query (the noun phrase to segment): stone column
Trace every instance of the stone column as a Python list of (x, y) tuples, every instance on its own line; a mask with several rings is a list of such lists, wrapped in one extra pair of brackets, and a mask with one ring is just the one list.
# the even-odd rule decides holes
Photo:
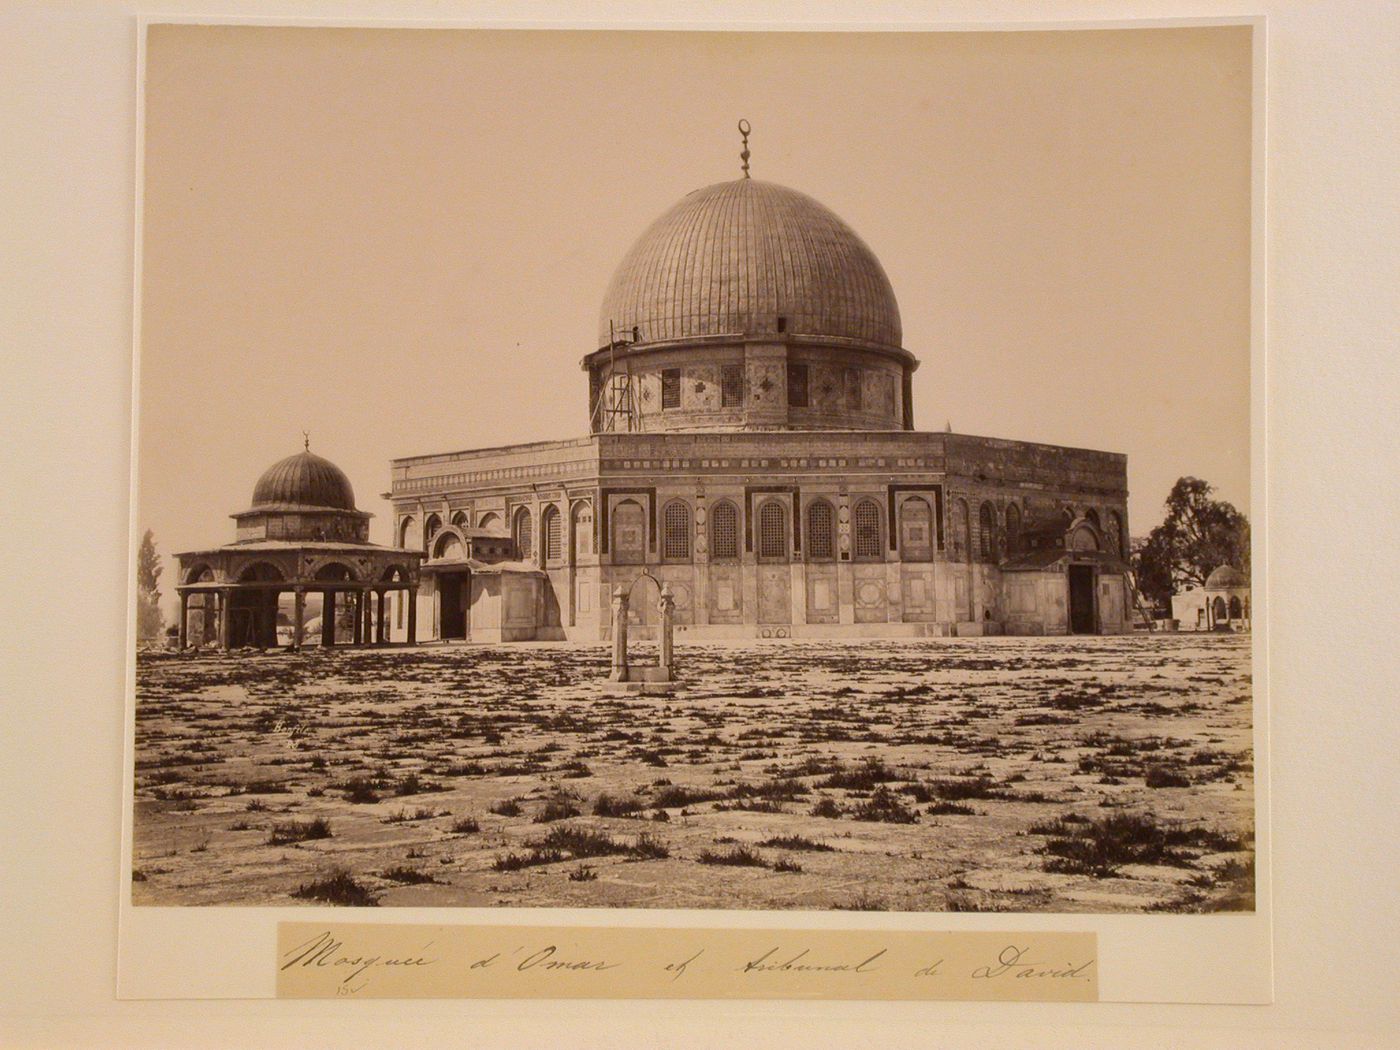
[(851, 559), (850, 495), (842, 491), (837, 498), (837, 590), (838, 624), (848, 624), (855, 623), (854, 571)]
[(628, 612), (628, 592), (620, 583), (613, 592), (612, 603), (612, 626), (613, 644), (610, 680), (621, 682), (627, 680)]
[(407, 603), (407, 644), (416, 645), (417, 601), (417, 586), (410, 582), (403, 592), (404, 599)]
[(180, 609), (180, 615), (178, 637), (178, 646), (181, 651), (186, 650), (188, 643), (188, 592), (181, 591), (179, 595)]
[(336, 592), (331, 589), (327, 589), (322, 592), (323, 598), (322, 629), (322, 648), (328, 648), (333, 647), (335, 643)]
[(668, 584), (663, 584), (660, 589), (658, 608), (660, 615), (659, 654), (659, 664), (663, 681), (671, 681), (674, 676), (672, 665), (673, 656), (674, 599)]
[(232, 588), (225, 587), (219, 590), (219, 644), (221, 649), (226, 652), (231, 649), (231, 628), (230, 621)]
[(291, 647), (293, 651), (299, 651), (303, 648), (304, 635), (305, 591), (303, 587), (298, 586), (293, 588), (294, 602), (292, 633), (292, 642)]
[(388, 626), (386, 618), (386, 601), (387, 595), (385, 590), (381, 589), (377, 593), (376, 603), (377, 623), (376, 641), (381, 644), (388, 643)]
[(363, 627), (365, 603), (364, 599), (365, 591), (356, 589), (353, 593), (352, 636), (352, 644), (357, 646), (363, 644)]

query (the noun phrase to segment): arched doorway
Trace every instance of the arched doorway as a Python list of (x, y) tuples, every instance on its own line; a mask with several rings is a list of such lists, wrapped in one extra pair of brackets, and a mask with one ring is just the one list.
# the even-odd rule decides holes
[(791, 557), (791, 539), (787, 508), (782, 498), (774, 497), (766, 500), (759, 506), (756, 518), (757, 533), (758, 587), (758, 624), (779, 625), (791, 623), (791, 572), (788, 564)]
[(277, 567), (267, 562), (258, 562), (243, 569), (239, 576), (239, 587), (232, 592), (230, 603), (229, 643), (231, 647), (275, 648), (279, 644), (278, 633), (280, 583), (284, 582), (284, 576)]
[(450, 567), (439, 568), (435, 571), (438, 600), (438, 617), (439, 637), (444, 640), (465, 640), (470, 635), (469, 616), (471, 575), (470, 568), (465, 565), (467, 551), (460, 537), (450, 531), (444, 531), (438, 538), (432, 551), (434, 563), (449, 563)]

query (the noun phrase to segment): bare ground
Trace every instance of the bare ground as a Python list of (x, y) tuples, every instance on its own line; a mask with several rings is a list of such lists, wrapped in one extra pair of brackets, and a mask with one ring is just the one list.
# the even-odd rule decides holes
[(1237, 636), (1157, 636), (678, 645), (685, 688), (667, 698), (603, 695), (607, 649), (541, 645), (186, 656), (142, 654), (138, 663), (133, 898), (138, 905), (280, 905), (323, 902), (389, 905), (1118, 912), (1244, 910), (1254, 907), (1249, 639)]

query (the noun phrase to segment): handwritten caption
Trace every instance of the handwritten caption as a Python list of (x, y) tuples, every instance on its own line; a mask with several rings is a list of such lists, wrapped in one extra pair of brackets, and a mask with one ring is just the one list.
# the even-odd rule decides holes
[(964, 999), (1036, 1001), (1097, 1001), (1097, 936), (1081, 932), (877, 931), (600, 927), (458, 926), (378, 923), (279, 923), (276, 976), (279, 998), (663, 998)]

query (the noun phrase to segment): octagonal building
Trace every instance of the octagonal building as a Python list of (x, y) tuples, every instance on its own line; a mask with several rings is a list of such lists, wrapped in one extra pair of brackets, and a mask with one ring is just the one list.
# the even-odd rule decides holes
[[(593, 345), (582, 359), (591, 432), (581, 438), (396, 459), (391, 465), (396, 544), (425, 553), (415, 612), (420, 635), (446, 640), (608, 639), (610, 595), (646, 574), (669, 586), (683, 636), (787, 638), (1126, 632), (1131, 623), (1127, 574), (1126, 457), (1122, 454), (915, 429), (911, 379), (919, 361), (904, 345), (896, 294), (874, 251), (832, 211), (804, 193), (746, 176), (689, 193), (647, 228), (621, 261), (605, 293)], [(654, 618), (651, 602), (633, 601), (634, 632), (646, 636)], [(399, 607), (395, 630), (408, 623)]]

